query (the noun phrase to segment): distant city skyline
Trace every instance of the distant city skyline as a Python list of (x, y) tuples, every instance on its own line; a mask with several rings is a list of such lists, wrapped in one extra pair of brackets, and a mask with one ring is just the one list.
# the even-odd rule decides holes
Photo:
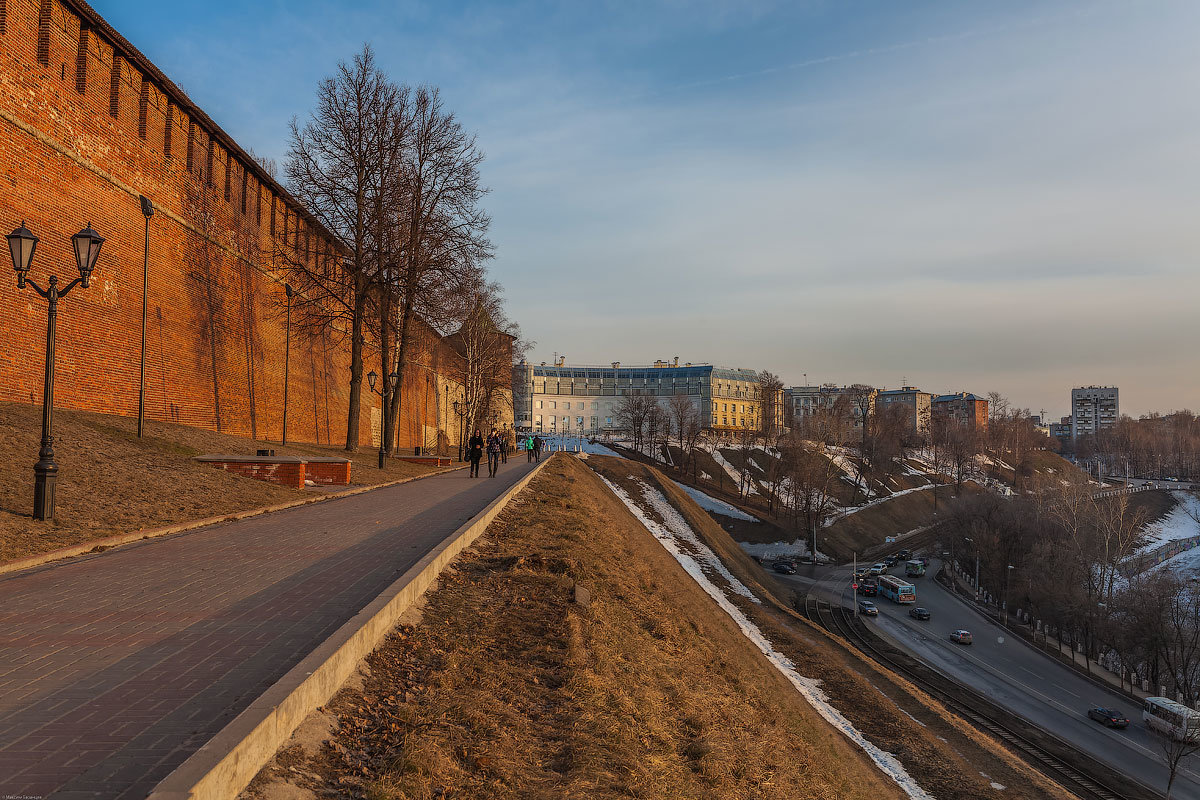
[(507, 289), (510, 313), (537, 344), (530, 358), (547, 361), (555, 349), (583, 362), (681, 357), (772, 370), (792, 384), (802, 380), (898, 386), (902, 379), (931, 391), (998, 392), (1053, 419), (1068, 413), (1072, 386), (1118, 385), (1125, 414), (1200, 408), (1197, 297), (1200, 236), (1192, 218), (1200, 196), (1200, 109), (1188, 101), (1200, 76), (1194, 41), (1200, 6), (1178, 0), (1149, 3), (800, 3), (765, 0), (735, 6), (709, 1), (623, 5), (483, 2), (336, 5), (310, 2), (245, 6), (221, 0), (202, 6), (110, 2), (96, 7), (246, 147), (280, 160), (286, 152), (288, 119), (308, 114), (317, 82), (369, 40), (395, 80), (436, 84), (490, 157), (483, 170), (497, 253), (491, 272)]

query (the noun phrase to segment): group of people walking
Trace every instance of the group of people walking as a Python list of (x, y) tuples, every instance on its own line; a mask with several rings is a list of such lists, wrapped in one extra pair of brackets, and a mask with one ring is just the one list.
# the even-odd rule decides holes
[[(477, 428), (468, 441), (467, 450), (467, 457), (470, 464), (470, 477), (479, 477), (479, 465), (486, 453), (489, 477), (495, 477), (501, 463), (507, 464), (508, 438), (493, 427), (486, 439)], [(543, 443), (540, 437), (530, 436), (525, 443), (529, 461), (539, 461)]]

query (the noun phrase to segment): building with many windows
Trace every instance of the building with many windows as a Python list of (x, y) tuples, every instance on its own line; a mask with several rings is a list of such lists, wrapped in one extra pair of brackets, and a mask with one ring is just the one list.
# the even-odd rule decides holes
[(876, 404), (880, 413), (886, 413), (890, 408), (899, 407), (906, 411), (906, 418), (910, 432), (919, 435), (926, 435), (931, 431), (932, 401), (933, 394), (906, 385), (900, 389), (882, 391), (877, 395)]
[(1118, 387), (1111, 387), (1090, 386), (1071, 389), (1071, 437), (1074, 442), (1081, 436), (1094, 435), (1115, 425), (1119, 417)]
[(989, 415), (989, 401), (967, 392), (936, 396), (932, 401), (932, 419), (936, 422), (940, 420), (955, 423), (964, 427), (981, 432), (987, 431)]
[(797, 386), (784, 389), (784, 403), (793, 427), (802, 427), (805, 420), (822, 412), (832, 412), (840, 400), (849, 416), (854, 436), (861, 439), (864, 413), (867, 417), (874, 413), (875, 401), (878, 394), (876, 389), (860, 385), (852, 386), (840, 386), (828, 383), (818, 386)]
[[(513, 384), (517, 429), (550, 434), (581, 433), (590, 435), (620, 432), (619, 405), (623, 396), (640, 393), (654, 396), (665, 410), (672, 397), (678, 395), (688, 396), (694, 403), (703, 427), (711, 431), (728, 433), (758, 430), (762, 424), (763, 400), (756, 370), (718, 367), (708, 364), (680, 363), (676, 359), (647, 365), (622, 366), (619, 361), (607, 366), (567, 365), (564, 359), (553, 365), (523, 363), (514, 366)], [(780, 398), (773, 405), (781, 417), (782, 402)]]

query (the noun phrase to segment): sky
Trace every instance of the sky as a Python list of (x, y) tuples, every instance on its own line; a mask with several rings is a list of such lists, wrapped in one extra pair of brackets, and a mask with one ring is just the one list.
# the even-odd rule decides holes
[(1056, 417), (1067, 413), (1073, 385), (1118, 385), (1123, 414), (1200, 408), (1200, 269), (1200, 148), (1199, 4), (1189, 0), (1119, 0), (1022, 2), (615, 0), (567, 2), (253, 2), (157, 3), (110, 0), (93, 5), (247, 149), (283, 160), (289, 120), (309, 115), (318, 81), (369, 41), (382, 67), (398, 82), (435, 85), (488, 156), (482, 170), (496, 253), (489, 271), (504, 285), (508, 310), (530, 340), (535, 363), (563, 353), (570, 364), (647, 363), (661, 358), (772, 370), (788, 384), (827, 382), (1005, 394), (1013, 404)]

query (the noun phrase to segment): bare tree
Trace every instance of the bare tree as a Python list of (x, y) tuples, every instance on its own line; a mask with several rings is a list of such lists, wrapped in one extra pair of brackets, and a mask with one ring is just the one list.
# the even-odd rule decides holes
[(1176, 736), (1154, 731), (1153, 738), (1157, 741), (1159, 752), (1168, 771), (1166, 800), (1171, 800), (1173, 785), (1180, 767), (1184, 759), (1200, 751), (1200, 716), (1194, 713), (1188, 715), (1182, 722), (1183, 731), (1181, 735)]
[[(397, 280), (396, 284), (398, 324), (397, 367), (402, 375), (411, 357), (415, 321), (419, 314), (430, 320), (441, 318), (468, 286), (478, 285), (480, 265), (492, 256), (492, 246), (486, 235), (491, 221), (480, 205), (488, 190), (480, 182), (479, 168), (484, 158), (473, 135), (466, 132), (453, 114), (445, 109), (437, 88), (420, 87), (413, 92), (407, 144), (402, 153), (399, 178), (395, 185), (400, 224)], [(388, 413), (393, 420), (398, 419), (403, 393), (398, 392), (390, 398)]]
[(299, 301), (292, 306), (296, 324), (311, 331), (349, 327), (351, 359), (350, 390), (345, 449), (357, 450), (368, 298), (374, 276), (379, 272), (378, 252), (372, 252), (372, 212), (376, 206), (381, 152), (394, 143), (381, 141), (381, 117), (387, 114), (397, 90), (376, 66), (371, 48), (366, 46), (350, 63), (340, 62), (334, 75), (319, 83), (315, 108), (310, 119), (302, 126), (296, 119), (291, 122), (291, 143), (284, 168), (290, 191), (336, 239), (337, 243), (318, 244), (305, 220), (284, 210), (275, 224), (275, 258), (298, 290)]
[(647, 417), (652, 406), (657, 406), (656, 399), (640, 390), (630, 390), (627, 394), (623, 395), (616, 405), (615, 410), (616, 421), (619, 428), (629, 431), (631, 436), (634, 449), (643, 453)]
[(759, 373), (759, 390), (761, 397), (761, 409), (760, 432), (768, 442), (773, 442), (780, 432), (778, 428), (779, 419), (782, 415), (782, 397), (783, 383), (780, 377), (765, 370)]

